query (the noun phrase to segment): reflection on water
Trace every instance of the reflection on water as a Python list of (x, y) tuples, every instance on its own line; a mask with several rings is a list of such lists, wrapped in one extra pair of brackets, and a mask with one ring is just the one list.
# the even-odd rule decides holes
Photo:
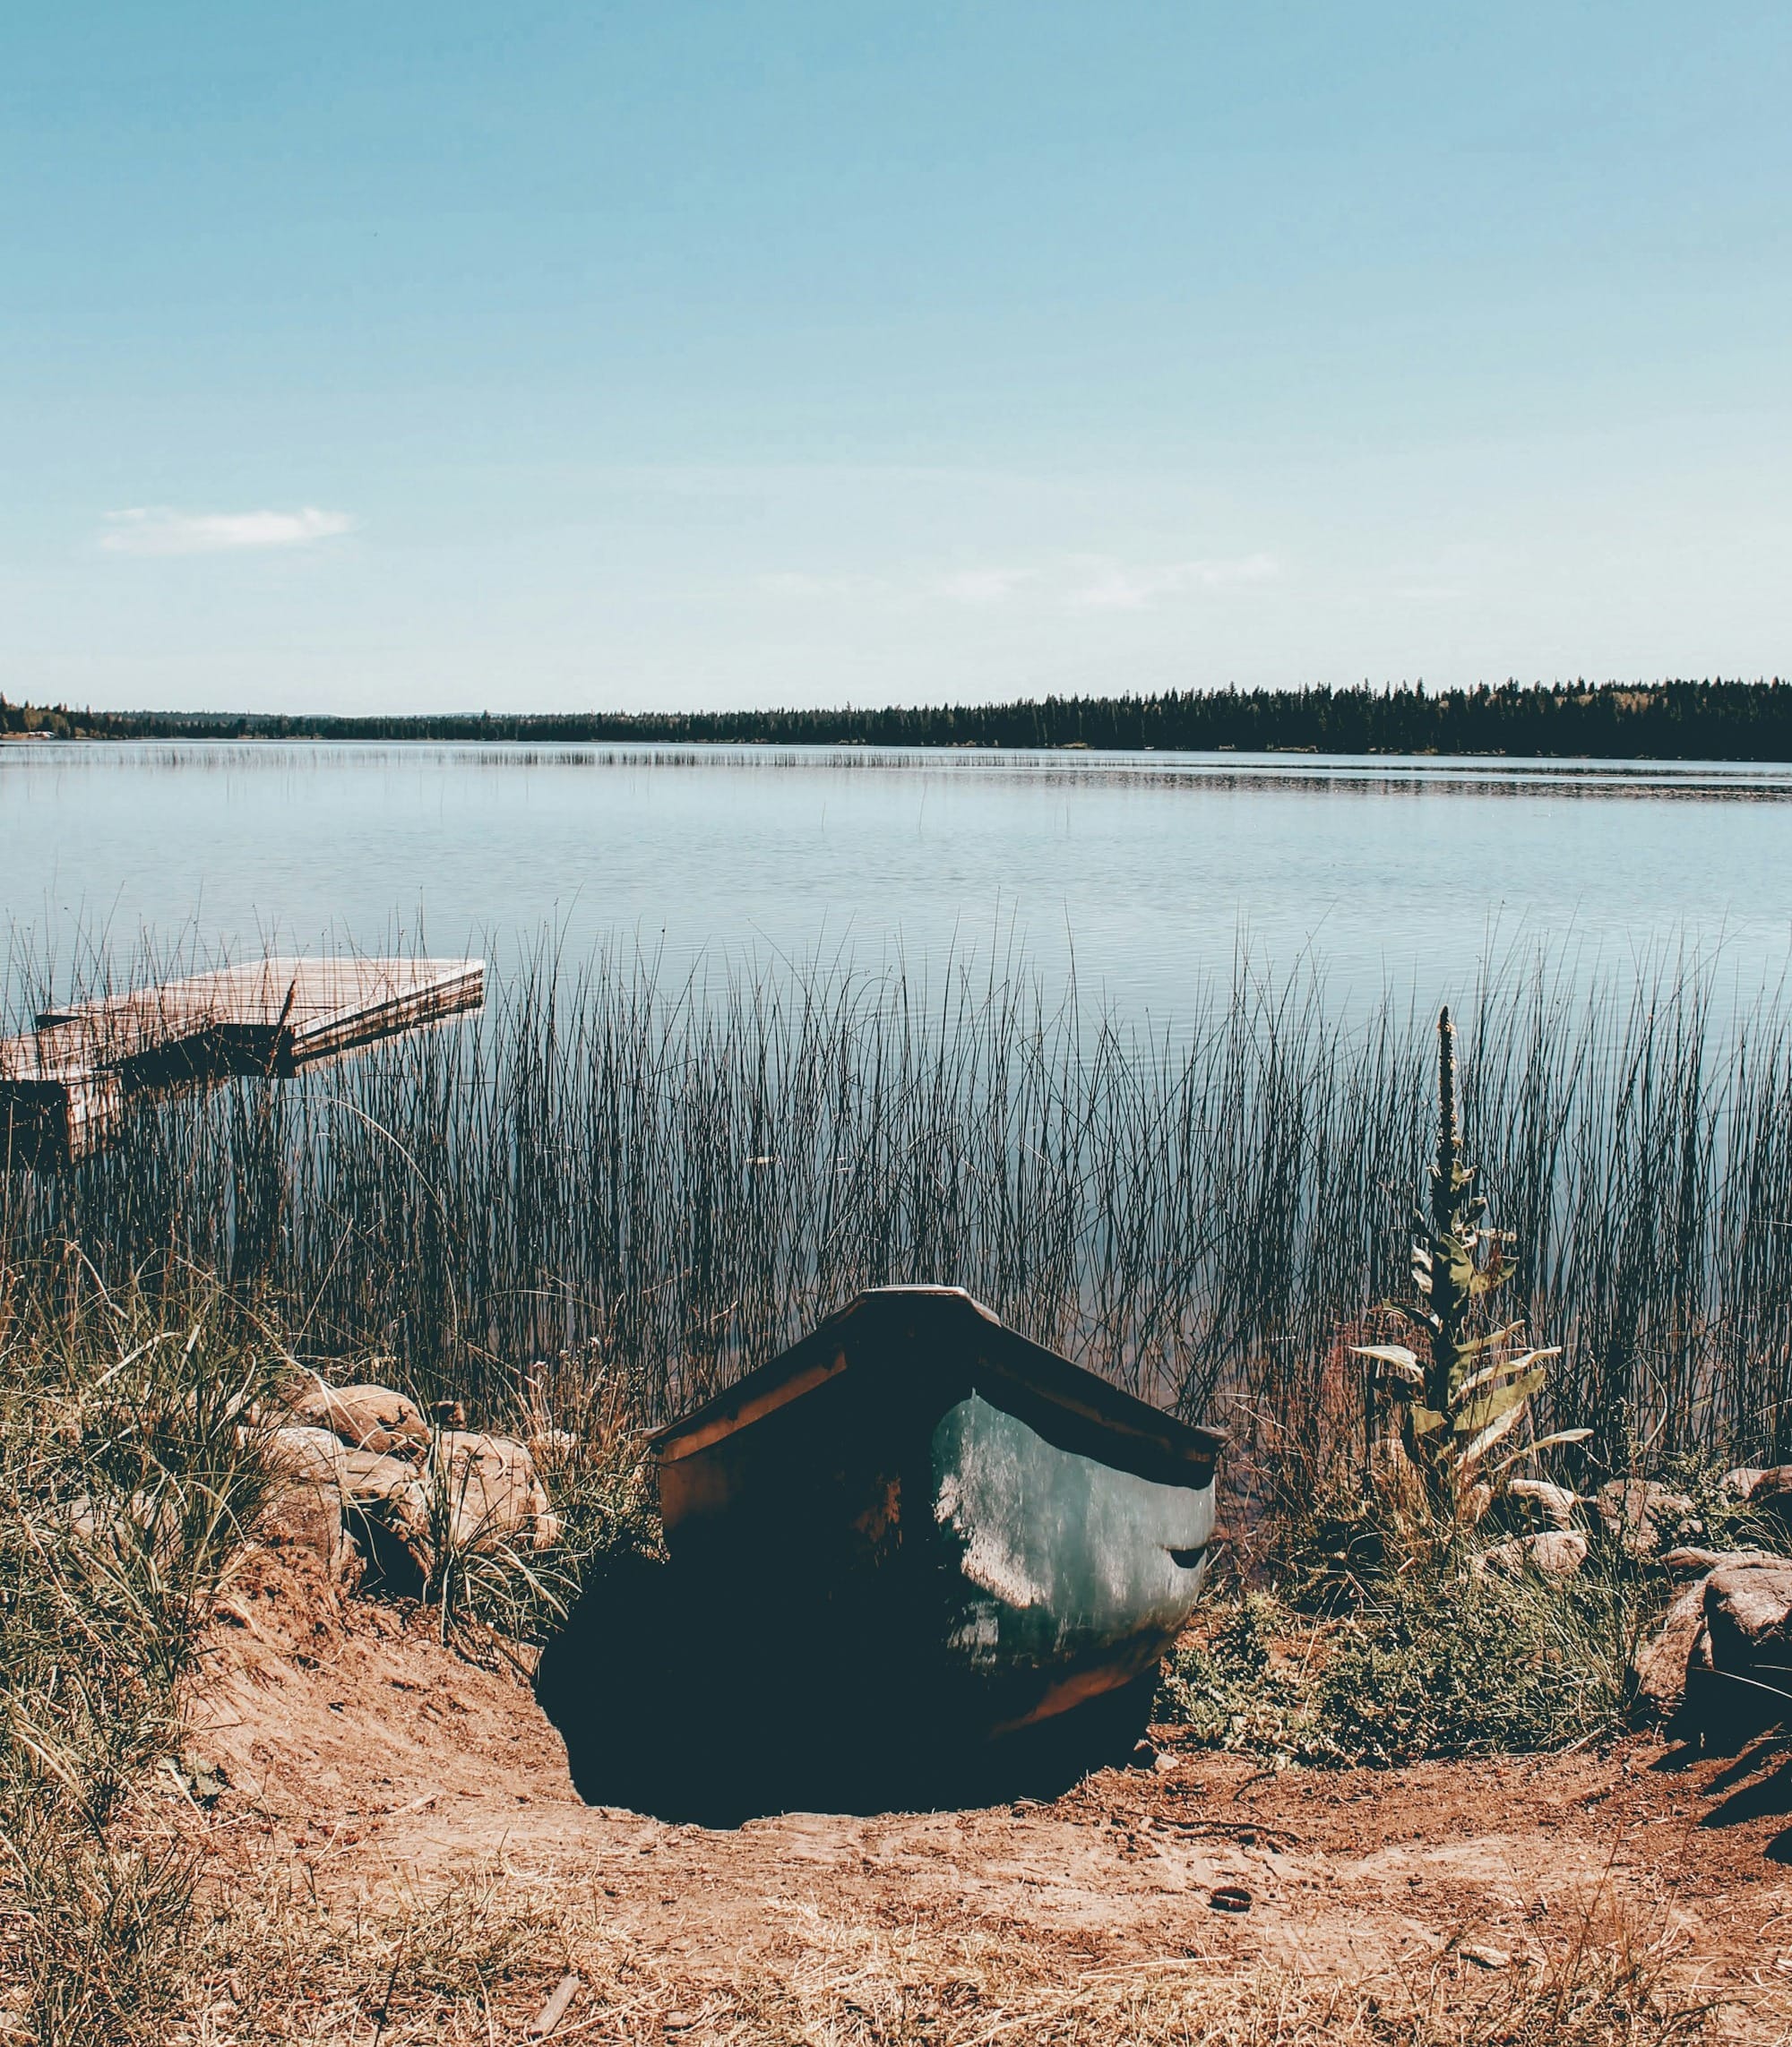
[(936, 968), (944, 959), (1030, 967), (1141, 1019), (1185, 1017), (1210, 974), (1229, 979), (1239, 948), (1272, 976), (1316, 962), (1339, 1002), (1409, 988), (1420, 1002), (1461, 998), (1488, 953), (1543, 944), (1586, 970), (1681, 948), (1750, 992), (1779, 978), (1792, 934), (1792, 769), (1743, 765), (1222, 754), (896, 752), (861, 748), (479, 747), (165, 742), (114, 745), (39, 743), (0, 747), (0, 856), (16, 985), (25, 954), (67, 976), (95, 943), (126, 955), (141, 940), (238, 952), (272, 942), (381, 948), (401, 933), (437, 951), (507, 953), (550, 929), (568, 955), (635, 942), (676, 974), (758, 958)]

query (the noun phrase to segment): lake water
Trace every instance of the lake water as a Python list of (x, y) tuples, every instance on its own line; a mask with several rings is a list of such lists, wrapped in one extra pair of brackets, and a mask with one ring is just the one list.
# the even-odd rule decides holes
[(1213, 974), (1229, 980), (1239, 950), (1272, 976), (1315, 963), (1337, 1002), (1352, 1005), (1391, 986), (1426, 1002), (1464, 999), (1484, 959), (1549, 949), (1580, 973), (1693, 954), (1745, 994), (1778, 982), (1792, 952), (1792, 768), (1267, 756), (842, 750), (32, 743), (0, 745), (0, 874), (12, 933), (8, 995), (16, 1002), (24, 960), (54, 959), (62, 985), (97, 942), (125, 959), (142, 942), (202, 953), (408, 942), (505, 960), (550, 931), (571, 957), (603, 943), (638, 946), (676, 975), (780, 959), (937, 971), (945, 960), (1024, 962), (1055, 985), (1073, 968), (1084, 999), (1172, 1025)]

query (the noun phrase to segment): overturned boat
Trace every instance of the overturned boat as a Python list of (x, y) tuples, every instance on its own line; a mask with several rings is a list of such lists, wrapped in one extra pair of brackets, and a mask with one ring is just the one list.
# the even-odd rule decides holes
[[(685, 1685), (707, 1697), (702, 1750), (711, 1771), (809, 1779), (785, 1800), (851, 1800), (847, 1776), (908, 1772), (909, 1799), (994, 1751), (1085, 1753), (1142, 1730), (1159, 1660), (1185, 1622), (1204, 1579), (1213, 1531), (1219, 1433), (1183, 1423), (1015, 1333), (961, 1288), (909, 1286), (869, 1290), (779, 1356), (657, 1434), (652, 1443), (668, 1561), (620, 1601), (612, 1585), (599, 1627), (618, 1654), (607, 1681), (657, 1662), (672, 1690), (652, 1724), (668, 1730), (681, 1718)], [(615, 1699), (598, 1702), (599, 1667), (562, 1644), (543, 1663), (543, 1698), (579, 1763), (594, 1716), (616, 1736)], [(707, 1683), (689, 1662), (694, 1642), (715, 1673)]]

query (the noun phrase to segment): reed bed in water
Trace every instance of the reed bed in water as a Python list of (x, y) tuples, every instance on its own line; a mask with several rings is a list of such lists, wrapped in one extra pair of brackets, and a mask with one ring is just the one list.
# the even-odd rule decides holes
[[(492, 982), (486, 1015), (289, 1083), (243, 1082), (144, 1108), (116, 1148), (60, 1171), (0, 1174), (0, 1248), (14, 1260), (73, 1238), (103, 1272), (195, 1260), (262, 1299), (307, 1350), (394, 1352), (418, 1380), (508, 1395), (538, 1358), (548, 1372), (620, 1374), (651, 1415), (727, 1381), (869, 1283), (961, 1283), (1030, 1334), (1191, 1414), (1229, 1404), (1291, 1442), (1311, 1440), (1338, 1394), (1340, 1342), (1405, 1282), (1405, 1226), (1428, 1146), (1432, 1015), (1387, 1004), (1347, 1021), (1312, 976), (1268, 983), (1244, 967), (1171, 1030), (1150, 1036), (1020, 976), (767, 970), (685, 983), (617, 952), (569, 967), (545, 951)], [(1491, 971), (1461, 1014), (1466, 1129), (1501, 1225), (1517, 1233), (1513, 1312), (1565, 1352), (1547, 1421), (1595, 1428), (1594, 1455), (1615, 1464), (1648, 1447), (1792, 1456), (1792, 1011), (1773, 1001), (1719, 1017), (1709, 975), (1646, 972), (1588, 986), (1542, 961), (1526, 975)]]

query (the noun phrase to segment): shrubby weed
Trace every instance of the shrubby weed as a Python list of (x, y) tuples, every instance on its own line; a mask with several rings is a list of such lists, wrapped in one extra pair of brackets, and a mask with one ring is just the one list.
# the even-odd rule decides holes
[(1347, 1608), (1326, 1614), (1265, 1592), (1253, 1595), (1167, 1660), (1155, 1712), (1160, 1722), (1183, 1726), (1201, 1744), (1284, 1760), (1346, 1766), (1383, 1765), (1561, 1747), (1615, 1733), (1624, 1723), (1627, 1669), (1642, 1608), (1641, 1578), (1621, 1559), (1565, 1583), (1524, 1576), (1472, 1575), (1443, 1551), (1369, 1576)]

